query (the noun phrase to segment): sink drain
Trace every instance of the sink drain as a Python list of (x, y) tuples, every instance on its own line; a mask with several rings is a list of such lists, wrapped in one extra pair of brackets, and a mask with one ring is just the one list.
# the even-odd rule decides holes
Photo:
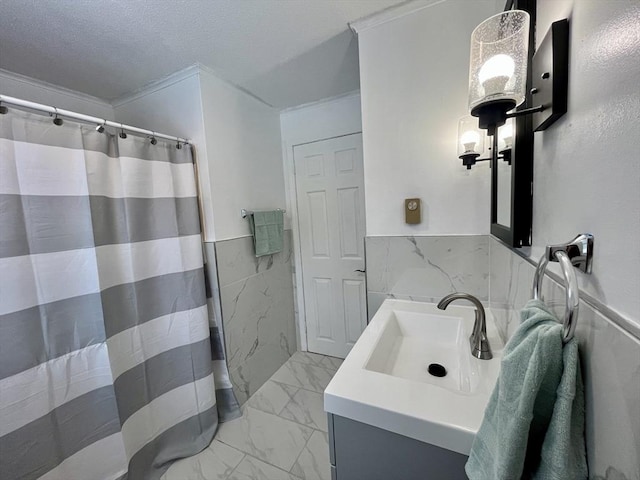
[(447, 372), (446, 368), (442, 365), (435, 363), (433, 363), (428, 366), (428, 373), (436, 377), (442, 377), (446, 376)]

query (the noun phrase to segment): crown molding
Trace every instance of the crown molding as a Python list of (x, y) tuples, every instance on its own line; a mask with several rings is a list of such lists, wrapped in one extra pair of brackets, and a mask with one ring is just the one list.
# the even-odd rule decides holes
[(245, 88), (226, 79), (214, 69), (206, 65), (202, 64), (196, 64), (199, 68), (200, 72), (208, 74), (214, 77), (219, 81), (227, 85), (232, 88), (241, 92), (249, 96), (263, 104), (271, 108), (277, 108), (272, 105), (258, 96), (253, 93)]
[(113, 100), (110, 104), (115, 108), (161, 90), (193, 76), (199, 76), (204, 73), (212, 76), (224, 84), (249, 96), (263, 104), (272, 108), (274, 107), (248, 90), (225, 79), (217, 72), (212, 68), (200, 63), (196, 63), (190, 66), (159, 79)]
[(445, 2), (447, 0), (411, 0), (388, 8), (384, 10), (362, 18), (348, 24), (353, 33), (357, 35), (366, 30), (403, 17), (414, 13), (420, 10)]
[(198, 64), (194, 64), (169, 75), (149, 83), (141, 87), (123, 95), (111, 101), (111, 105), (115, 108), (168, 87), (186, 79), (199, 74), (201, 66)]
[(87, 102), (93, 103), (105, 107), (111, 107), (111, 103), (101, 98), (86, 94), (40, 80), (38, 79), (0, 68), (0, 77), (13, 81), (18, 82), (39, 88)]
[(282, 109), (279, 113), (282, 114), (288, 114), (300, 110), (310, 108), (318, 107), (337, 102), (345, 99), (349, 97), (360, 97), (360, 89), (348, 92), (327, 98), (314, 101), (308, 103)]

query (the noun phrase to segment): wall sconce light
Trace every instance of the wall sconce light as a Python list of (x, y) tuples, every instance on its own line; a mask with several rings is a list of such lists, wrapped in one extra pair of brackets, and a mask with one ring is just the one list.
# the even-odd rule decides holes
[[(474, 165), (478, 162), (492, 160), (493, 154), (491, 153), (492, 147), (488, 147), (490, 157), (479, 158), (485, 152), (486, 138), (486, 132), (479, 128), (478, 118), (468, 115), (460, 119), (458, 125), (458, 158), (462, 160), (462, 164), (469, 170)], [(512, 119), (507, 119), (504, 125), (498, 128), (498, 152), (497, 159), (502, 159), (511, 165), (511, 153), (513, 145), (514, 135), (514, 125)]]
[[(472, 116), (478, 117), (480, 128), (487, 130), (488, 135), (495, 137), (496, 129), (505, 123), (508, 118), (536, 113), (534, 128), (535, 132), (546, 129), (567, 110), (568, 79), (568, 23), (566, 19), (553, 23), (550, 32), (546, 35), (529, 65), (529, 40), (530, 14), (522, 10), (508, 10), (489, 18), (476, 27), (472, 33), (469, 84), (469, 108)], [(527, 79), (530, 67), (533, 73), (533, 85), (530, 92), (539, 105), (517, 111), (512, 111), (527, 100)]]
[(479, 118), (479, 127), (487, 130), (489, 135), (494, 135), (496, 128), (504, 124), (507, 117), (507, 113), (524, 102), (526, 98), (526, 90), (528, 55), (530, 14), (521, 10), (510, 10), (493, 16), (483, 22), (474, 29), (471, 38), (470, 77), (469, 78), (469, 106), (471, 115)]
[[(482, 158), (473, 151), (459, 148), (458, 155), (467, 169), (479, 161), (490, 160), (491, 174), (491, 233), (510, 246), (519, 247), (531, 245), (532, 192), (534, 132), (545, 130), (567, 111), (569, 49), (569, 24), (567, 19), (553, 22), (548, 32), (536, 30), (535, 22), (538, 10), (538, 0), (506, 0), (505, 10), (487, 19), (476, 27), (471, 35), (468, 103), (469, 113), (478, 120), (478, 129), (492, 138), (485, 141), (489, 158)], [(509, 208), (508, 217), (498, 215), (506, 201)], [(511, 165), (509, 169), (497, 168), (499, 158)], [(510, 191), (504, 189), (506, 175), (510, 176)], [(459, 125), (459, 145), (462, 134), (468, 130)], [(498, 182), (498, 169), (502, 173)], [(539, 35), (537, 43), (534, 35)]]
[(462, 164), (469, 170), (476, 162), (488, 159), (478, 159), (484, 151), (485, 132), (479, 129), (477, 118), (470, 116), (465, 116), (460, 119), (458, 125), (458, 158), (462, 159)]
[[(502, 158), (511, 164), (511, 153), (515, 136), (515, 124), (506, 122), (510, 118), (534, 114), (533, 130), (540, 131), (547, 128), (567, 111), (568, 83), (568, 44), (569, 34), (567, 19), (554, 22), (529, 64), (530, 14), (523, 10), (507, 10), (485, 20), (474, 29), (471, 38), (468, 103), (471, 115), (478, 118), (478, 126), (492, 137), (489, 160)], [(478, 161), (487, 160), (479, 157), (479, 151), (459, 151), (459, 157), (468, 170)], [(517, 110), (529, 97), (541, 103), (537, 106)], [(459, 126), (459, 139), (464, 132), (478, 131), (463, 126), (461, 119)], [(527, 79), (532, 71), (532, 88), (527, 93)], [(502, 125), (502, 137), (498, 134), (498, 130)]]

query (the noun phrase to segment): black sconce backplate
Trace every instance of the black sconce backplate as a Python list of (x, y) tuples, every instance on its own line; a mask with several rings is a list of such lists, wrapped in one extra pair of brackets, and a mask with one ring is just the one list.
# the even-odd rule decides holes
[(553, 23), (551, 27), (540, 44), (532, 60), (532, 96), (534, 105), (542, 105), (544, 110), (533, 115), (533, 127), (535, 131), (541, 131), (546, 129), (565, 113), (567, 112), (568, 98), (569, 40), (569, 24), (567, 18)]

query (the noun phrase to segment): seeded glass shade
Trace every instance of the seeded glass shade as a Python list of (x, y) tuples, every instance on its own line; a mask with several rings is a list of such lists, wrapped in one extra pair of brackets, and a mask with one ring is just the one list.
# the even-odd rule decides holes
[(484, 108), (497, 108), (506, 112), (514, 108), (524, 102), (526, 93), (528, 49), (530, 17), (526, 11), (512, 10), (492, 16), (476, 27), (471, 36), (471, 47), (469, 89), (469, 108), (473, 116), (482, 116)]
[(458, 156), (473, 154), (481, 155), (484, 151), (484, 141), (485, 133), (478, 128), (478, 119), (470, 115), (460, 118), (458, 126)]

